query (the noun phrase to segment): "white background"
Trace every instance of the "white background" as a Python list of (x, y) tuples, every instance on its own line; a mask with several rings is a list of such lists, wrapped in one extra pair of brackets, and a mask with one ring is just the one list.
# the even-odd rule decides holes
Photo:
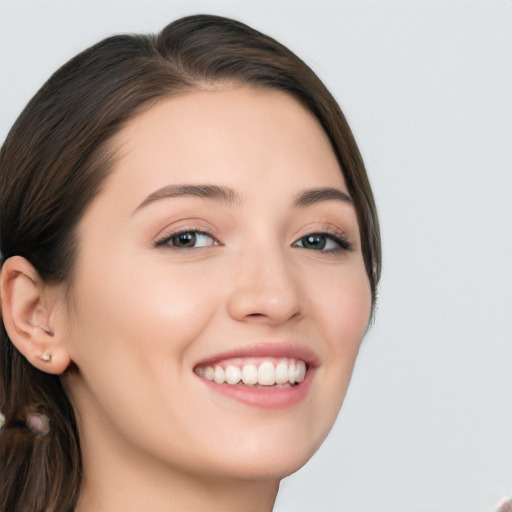
[(253, 0), (139, 0), (0, 0), (0, 138), (2, 142), (21, 109), (50, 73), (83, 48), (112, 33), (157, 31), (176, 17), (203, 12), (235, 17), (277, 38), (301, 56), (327, 84), (344, 109), (365, 159), (380, 213), (384, 250), (384, 270), (376, 325), (364, 342), (346, 403), (329, 439), (306, 467), (283, 483), (275, 512), (490, 512), (501, 497), (512, 492), (512, 2), (505, 0), (380, 1), (358, 0)]

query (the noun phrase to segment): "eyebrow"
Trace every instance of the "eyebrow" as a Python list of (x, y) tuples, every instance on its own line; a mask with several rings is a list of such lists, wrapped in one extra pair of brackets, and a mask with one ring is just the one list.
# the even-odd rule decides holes
[(180, 185), (169, 185), (161, 188), (147, 196), (134, 211), (134, 213), (147, 205), (164, 199), (188, 196), (194, 196), (212, 200), (231, 205), (240, 202), (240, 197), (234, 190), (228, 187), (213, 185), (207, 185), (184, 184)]
[[(147, 196), (136, 208), (133, 213), (152, 203), (165, 199), (193, 196), (212, 200), (230, 205), (233, 205), (241, 202), (240, 196), (231, 188), (217, 185), (201, 184), (181, 184), (179, 185), (168, 185), (161, 188)], [(329, 201), (339, 201), (350, 204), (354, 203), (348, 194), (338, 189), (326, 187), (325, 188), (311, 189), (305, 191), (295, 196), (292, 201), (293, 206), (297, 208), (304, 208), (320, 202)]]
[(348, 194), (338, 189), (326, 187), (327, 188), (322, 188), (306, 190), (295, 197), (293, 201), (294, 206), (298, 208), (307, 207), (320, 202), (333, 200), (335, 201), (339, 201), (353, 205), (353, 201)]

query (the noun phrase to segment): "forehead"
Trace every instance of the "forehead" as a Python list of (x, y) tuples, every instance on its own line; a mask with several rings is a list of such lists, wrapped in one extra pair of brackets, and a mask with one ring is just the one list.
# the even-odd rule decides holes
[(346, 191), (342, 173), (327, 136), (317, 119), (292, 96), (278, 90), (243, 87), (237, 88), (190, 92), (161, 100), (129, 122), (117, 137), (118, 156), (108, 185), (114, 185), (117, 181), (139, 182), (141, 193), (147, 193), (172, 183), (212, 183), (229, 186), (240, 191), (241, 196), (252, 193), (259, 187), (266, 184), (284, 192), (290, 188), (337, 187)]

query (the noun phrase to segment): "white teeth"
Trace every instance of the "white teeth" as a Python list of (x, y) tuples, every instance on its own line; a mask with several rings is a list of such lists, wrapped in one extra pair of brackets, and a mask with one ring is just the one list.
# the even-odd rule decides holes
[(290, 383), (293, 384), (296, 382), (295, 376), (296, 378), (295, 365), (295, 361), (291, 361), (291, 362), (288, 366), (288, 378)]
[(230, 365), (228, 365), (225, 371), (225, 379), (228, 384), (234, 385), (239, 383), (242, 377), (242, 374), (241, 369), (235, 366)]
[(207, 380), (212, 381), (214, 380), (214, 369), (210, 366), (206, 366), (203, 371), (203, 375)]
[(275, 373), (275, 380), (277, 384), (283, 384), (288, 382), (288, 367), (286, 363), (282, 362), (276, 366)]
[(224, 382), (225, 380), (225, 373), (224, 369), (220, 366), (216, 365), (214, 369), (214, 380), (215, 382), (220, 384)]
[(270, 386), (275, 384), (275, 370), (274, 365), (270, 362), (263, 362), (258, 369), (258, 384)]
[(297, 370), (296, 380), (297, 382), (301, 382), (304, 380), (306, 373), (306, 365), (303, 361), (299, 361), (297, 365), (298, 371)]
[(222, 384), (236, 385), (238, 384), (267, 386), (291, 384), (291, 385), (302, 382), (305, 377), (307, 369), (305, 362), (293, 359), (280, 360), (276, 365), (273, 361), (264, 361), (258, 366), (255, 364), (247, 364), (240, 367), (235, 364), (228, 364), (225, 368), (220, 365), (200, 367), (196, 369), (196, 373), (207, 380)]
[(257, 383), (258, 381), (258, 368), (254, 365), (245, 365), (242, 369), (242, 380), (244, 384), (253, 385)]

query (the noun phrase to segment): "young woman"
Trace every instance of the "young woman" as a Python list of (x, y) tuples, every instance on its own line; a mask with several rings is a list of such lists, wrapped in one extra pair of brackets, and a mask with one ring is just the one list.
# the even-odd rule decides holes
[(317, 77), (300, 59), (274, 40), (236, 21), (212, 16), (194, 16), (175, 21), (156, 36), (113, 36), (86, 50), (57, 71), (30, 102), (11, 131), (0, 153), (0, 224), (2, 321), (0, 407), (6, 419), (0, 434), (0, 511), (184, 511), (271, 511), (281, 478), (301, 468), (325, 439), (342, 404), (362, 337), (371, 319), (380, 272), (380, 242), (374, 202), (360, 154), (339, 107)]

